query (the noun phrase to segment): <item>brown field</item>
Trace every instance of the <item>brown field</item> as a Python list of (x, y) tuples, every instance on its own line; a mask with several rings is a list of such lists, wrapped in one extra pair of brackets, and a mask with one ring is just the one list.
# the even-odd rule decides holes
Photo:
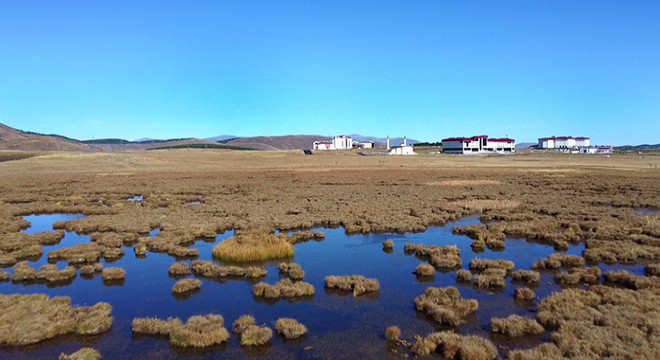
[[(645, 279), (657, 274), (660, 261), (660, 214), (635, 214), (634, 208), (660, 209), (660, 156), (635, 154), (602, 156), (526, 153), (509, 156), (484, 156), (466, 157), (423, 154), (413, 157), (359, 156), (356, 152), (326, 153), (305, 156), (297, 151), (241, 152), (210, 150), (160, 151), (104, 153), (47, 153), (34, 156), (5, 155), (17, 159), (0, 163), (0, 263), (4, 267), (17, 266), (24, 282), (37, 280), (37, 269), (26, 269), (19, 261), (41, 252), (41, 245), (58, 240), (59, 235), (14, 235), (27, 226), (22, 215), (50, 213), (84, 213), (88, 217), (59, 224), (57, 228), (92, 235), (94, 242), (61, 250), (53, 255), (77, 266), (124, 256), (118, 244), (137, 241), (142, 252), (163, 252), (177, 258), (190, 256), (187, 246), (192, 241), (236, 228), (237, 235), (254, 234), (269, 237), (274, 231), (342, 226), (350, 233), (418, 231), (469, 215), (480, 215), (483, 222), (497, 222), (497, 227), (481, 226), (459, 230), (476, 240), (477, 246), (502, 247), (502, 235), (554, 246), (559, 251), (570, 244), (586, 243), (582, 257), (551, 256), (535, 265), (540, 272), (555, 271), (558, 283), (575, 284), (600, 282), (598, 271), (572, 270), (601, 263), (647, 264), (648, 277), (638, 277), (619, 272), (609, 272), (603, 285), (593, 285), (584, 290), (568, 289), (539, 300), (538, 322), (550, 331), (556, 347), (548, 346), (512, 353), (512, 358), (530, 358), (536, 355), (595, 358), (604, 356), (650, 358), (659, 353), (660, 313), (656, 310), (660, 293), (656, 280)], [(440, 352), (445, 357), (474, 355), (479, 358), (495, 358), (491, 342), (444, 332), (418, 339), (414, 353)], [(430, 292), (419, 298), (417, 308), (441, 323), (458, 325), (464, 316), (474, 311), (478, 305), (453, 293)], [(227, 341), (222, 321), (204, 319), (188, 323), (169, 334), (176, 345), (200, 347)], [(245, 335), (245, 345), (268, 343), (273, 331), (255, 326)], [(278, 287), (254, 286), (260, 297), (274, 288), (277, 296), (299, 295), (293, 282)], [(436, 268), (447, 267), (451, 253), (428, 253)], [(515, 280), (532, 284), (539, 280), (535, 273), (512, 272)], [(497, 266), (511, 272), (511, 265), (476, 262), (471, 267), (477, 271)], [(287, 243), (275, 254), (256, 253), (259, 258), (290, 257)], [(222, 268), (197, 269), (193, 266), (194, 275), (212, 276)], [(3, 343), (27, 343), (50, 337), (50, 333), (33, 339), (5, 339)], [(197, 328), (211, 326), (219, 334), (208, 339)], [(45, 269), (42, 275), (58, 279), (72, 276)], [(195, 207), (185, 206), (201, 194), (203, 203)], [(144, 198), (139, 204), (126, 201), (139, 193)], [(145, 237), (155, 227), (162, 231), (153, 239)], [(230, 249), (232, 259), (241, 259), (240, 250)], [(108, 277), (114, 269), (103, 270), (103, 277)], [(484, 276), (483, 286), (491, 286)], [(68, 303), (61, 307), (70, 313)]]

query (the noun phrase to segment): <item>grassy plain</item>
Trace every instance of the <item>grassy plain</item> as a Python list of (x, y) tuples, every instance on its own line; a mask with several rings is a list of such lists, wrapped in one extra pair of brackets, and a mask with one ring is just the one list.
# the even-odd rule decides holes
[[(61, 229), (92, 235), (97, 241), (85, 248), (61, 252), (62, 257), (93, 264), (101, 257), (123, 256), (116, 252), (116, 239), (139, 240), (140, 248), (186, 257), (186, 248), (194, 239), (214, 237), (216, 233), (236, 228), (237, 234), (269, 234), (273, 231), (341, 226), (351, 233), (420, 231), (468, 215), (479, 214), (484, 222), (496, 222), (498, 227), (461, 229), (488, 247), (503, 246), (502, 237), (518, 237), (564, 249), (568, 243), (586, 243), (586, 247), (580, 259), (552, 256), (535, 266), (542, 271), (569, 271), (557, 278), (567, 282), (583, 282), (588, 273), (572, 269), (609, 262), (648, 264), (648, 278), (655, 276), (660, 258), (660, 213), (636, 214), (634, 208), (660, 209), (660, 156), (645, 154), (595, 156), (546, 153), (524, 153), (511, 156), (468, 157), (436, 155), (428, 151), (412, 157), (363, 156), (354, 151), (317, 153), (309, 157), (294, 151), (252, 152), (194, 149), (110, 153), (48, 153), (0, 163), (0, 260), (12, 265), (41, 250), (42, 238), (30, 235), (17, 241), (14, 234), (27, 225), (21, 216), (36, 213), (84, 213), (87, 217), (57, 225)], [(615, 272), (604, 284), (578, 291), (567, 289), (540, 302), (539, 322), (550, 331), (557, 348), (540, 348), (533, 351), (559, 351), (565, 357), (621, 355), (633, 348), (624, 338), (632, 339), (638, 355), (657, 354), (660, 314), (652, 306), (660, 295), (660, 281), (625, 277)], [(475, 344), (490, 359), (492, 352), (489, 343), (442, 333), (418, 341), (417, 353), (442, 350), (448, 358), (449, 343), (464, 352)], [(639, 315), (628, 312), (643, 311), (644, 331), (627, 334), (626, 329)], [(539, 281), (536, 273), (513, 272), (518, 281), (532, 283)], [(613, 318), (593, 319), (593, 308), (607, 308)], [(438, 310), (437, 319), (458, 323), (461, 316), (448, 317)], [(597, 349), (586, 345), (594, 339), (609, 346)], [(256, 327), (253, 332), (270, 339), (266, 331)], [(152, 239), (146, 236), (154, 228), (162, 230)], [(141, 194), (143, 201), (130, 202), (126, 199)], [(204, 346), (208, 341), (192, 341), (193, 346)], [(479, 263), (475, 271), (490, 267)], [(435, 297), (426, 303), (438, 305)]]

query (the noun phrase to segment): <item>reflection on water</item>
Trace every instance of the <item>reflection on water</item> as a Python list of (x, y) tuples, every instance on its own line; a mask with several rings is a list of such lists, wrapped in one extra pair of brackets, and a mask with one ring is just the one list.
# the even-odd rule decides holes
[(660, 214), (660, 209), (639, 208), (638, 208), (634, 209), (633, 208), (633, 213), (638, 214)]
[[(437, 272), (433, 278), (417, 278), (412, 272), (421, 261), (414, 256), (404, 254), (403, 247), (406, 242), (431, 245), (455, 245), (460, 248), (464, 269), (473, 258), (513, 260), (517, 269), (529, 269), (532, 263), (553, 253), (552, 246), (532, 243), (521, 239), (507, 239), (505, 251), (485, 250), (479, 253), (472, 252), (470, 238), (451, 234), (451, 227), (480, 223), (477, 217), (470, 217), (439, 227), (431, 227), (425, 233), (405, 234), (376, 234), (347, 236), (342, 229), (311, 229), (326, 232), (324, 241), (309, 241), (295, 245), (296, 254), (292, 261), (299, 263), (305, 271), (305, 280), (316, 287), (315, 296), (293, 301), (265, 301), (252, 296), (252, 285), (256, 282), (243, 279), (212, 280), (203, 278), (201, 290), (193, 296), (182, 298), (173, 296), (170, 291), (177, 279), (168, 277), (168, 267), (177, 260), (165, 254), (147, 253), (146, 258), (136, 258), (129, 247), (125, 248), (126, 255), (110, 265), (126, 269), (126, 279), (120, 286), (105, 286), (99, 275), (88, 278), (77, 277), (70, 286), (49, 288), (43, 284), (0, 284), (0, 293), (46, 293), (52, 296), (70, 296), (75, 305), (90, 305), (102, 300), (113, 305), (114, 323), (110, 332), (94, 337), (63, 337), (23, 348), (0, 348), (0, 358), (30, 359), (37, 358), (53, 358), (61, 352), (72, 352), (83, 346), (93, 346), (106, 358), (141, 358), (167, 359), (183, 357), (208, 358), (242, 358), (246, 355), (271, 358), (384, 358), (401, 356), (391, 352), (384, 338), (384, 329), (391, 324), (401, 326), (404, 338), (411, 339), (414, 334), (424, 335), (442, 328), (415, 311), (412, 300), (428, 286), (457, 286), (463, 297), (476, 299), (480, 302), (479, 310), (457, 329), (464, 334), (477, 334), (491, 339), (504, 351), (509, 348), (528, 347), (550, 339), (548, 333), (519, 339), (511, 339), (489, 334), (489, 320), (493, 317), (504, 317), (514, 314), (533, 316), (536, 304), (519, 305), (513, 299), (513, 291), (518, 285), (507, 279), (507, 287), (499, 291), (477, 290), (469, 284), (457, 284), (454, 272)], [(185, 319), (193, 314), (219, 313), (224, 316), (228, 328), (242, 314), (254, 314), (258, 323), (273, 326), (276, 319), (283, 316), (296, 318), (308, 327), (309, 333), (304, 339), (292, 342), (275, 335), (269, 348), (242, 349), (237, 336), (233, 335), (228, 345), (195, 351), (172, 348), (166, 338), (133, 336), (130, 327), (133, 317), (154, 316), (164, 318), (175, 316)], [(379, 293), (356, 297), (324, 288), (324, 276), (353, 274), (376, 278), (382, 283)], [(25, 233), (52, 231), (53, 222), (77, 219), (83, 215), (39, 215), (25, 217), (32, 225)], [(30, 263), (34, 268), (46, 264), (46, 252), (89, 241), (89, 237), (68, 232), (60, 244), (44, 247), (44, 256)], [(212, 260), (221, 265), (228, 264), (212, 259), (212, 246), (234, 234), (227, 232), (210, 241), (198, 240), (191, 246), (200, 250), (199, 260)], [(554, 272), (543, 272), (539, 285), (534, 289), (540, 298), (560, 289), (553, 281)], [(272, 284), (281, 279), (277, 268), (279, 260), (257, 264), (266, 267), (268, 274), (262, 281)], [(382, 250), (382, 242), (388, 239), (394, 242), (394, 251), (388, 254)], [(584, 248), (584, 244), (570, 246), (567, 253), (580, 255)], [(637, 274), (643, 273), (642, 266), (636, 265), (628, 269)], [(154, 237), (161, 229), (152, 229), (149, 236)], [(619, 269), (622, 265), (617, 265), (603, 270)], [(60, 262), (57, 267), (62, 268), (67, 264)]]

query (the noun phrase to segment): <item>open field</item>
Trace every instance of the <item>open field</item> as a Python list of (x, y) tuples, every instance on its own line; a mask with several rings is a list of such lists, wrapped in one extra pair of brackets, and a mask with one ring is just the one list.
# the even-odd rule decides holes
[[(580, 245), (584, 249), (576, 255), (547, 256), (519, 263), (518, 259), (498, 268), (497, 285), (506, 286), (512, 279), (533, 289), (527, 305), (542, 308), (537, 319), (548, 333), (544, 341), (534, 337), (529, 346), (552, 340), (563, 356), (594, 358), (607, 355), (607, 349), (587, 347), (588, 340), (596, 336), (618, 356), (634, 347), (620, 339), (632, 338), (640, 355), (657, 354), (660, 313), (650, 306), (660, 295), (660, 281), (655, 270), (660, 262), (660, 213), (652, 211), (660, 208), (660, 156), (634, 154), (603, 156), (527, 153), (510, 156), (468, 157), (425, 154), (410, 157), (362, 156), (357, 151), (316, 153), (310, 157), (293, 151), (256, 152), (192, 149), (110, 153), (51, 153), (0, 163), (0, 266), (14, 275), (37, 256), (50, 257), (47, 248), (63, 240), (60, 233), (18, 233), (29, 225), (23, 216), (34, 214), (83, 214), (87, 216), (55, 223), (55, 228), (91, 237), (88, 244), (58, 244), (59, 269), (72, 270), (103, 263), (102, 276), (109, 276), (115, 260), (134, 256), (130, 247), (145, 249), (147, 261), (158, 255), (177, 262), (212, 255), (189, 246), (234, 229), (233, 239), (273, 237), (272, 232), (342, 227), (348, 233), (408, 234), (476, 214), (484, 224), (457, 226), (455, 233), (468, 235), (470, 243), (484, 241), (487, 252), (508, 251), (509, 239), (518, 238), (549, 247), (552, 252), (562, 252)], [(459, 344), (460, 351), (469, 353), (471, 345), (483, 350), (487, 359), (493, 354), (490, 342), (458, 337), (433, 327), (435, 323), (457, 325), (469, 320), (470, 310), (451, 318), (449, 302), (432, 298), (424, 308), (431, 318), (428, 333), (409, 334), (405, 323), (384, 323), (379, 331), (385, 349), (385, 326), (401, 325), (403, 341), (397, 343), (397, 354), (426, 354), (429, 350), (448, 356), (447, 344)], [(440, 271), (473, 268), (475, 283), (473, 290), (469, 279), (451, 299), (472, 299), (463, 293), (481, 291), (476, 280), (494, 275), (492, 258), (463, 262), (457, 248), (457, 266), (443, 266), (436, 253), (418, 254), (409, 261), (430, 263), (438, 272), (429, 287), (448, 287)], [(199, 262), (195, 268), (181, 264), (172, 276), (195, 276), (220, 283), (231, 280), (252, 296), (252, 287), (263, 289), (242, 272), (235, 276), (231, 263), (205, 267), (222, 276), (203, 276)], [(616, 264), (638, 264), (641, 277), (610, 275), (606, 282), (599, 271), (581, 269)], [(645, 310), (643, 331), (627, 334), (625, 330), (640, 314), (625, 314), (626, 309)], [(540, 287), (555, 277), (564, 290), (550, 298)], [(518, 330), (513, 324), (503, 323), (495, 333), (534, 334), (538, 328)], [(305, 341), (314, 341), (314, 325), (303, 319), (309, 333), (289, 346), (306, 347)], [(511, 344), (495, 336), (489, 339), (504, 358)], [(13, 282), (0, 282), (0, 293), (26, 292)], [(410, 310), (400, 318), (416, 318), (414, 297), (423, 292), (415, 290), (416, 295), (404, 300)], [(179, 301), (182, 307), (214, 290), (205, 282), (201, 294)], [(361, 268), (343, 268), (326, 275), (366, 274)], [(342, 296), (341, 301), (367, 305), (373, 298)], [(115, 291), (139, 276), (126, 268), (126, 282), (106, 289)], [(168, 278), (169, 262), (162, 271), (170, 281), (161, 285), (168, 294), (177, 279)], [(414, 266), (405, 266), (396, 271), (409, 274), (411, 283), (415, 281)], [(83, 280), (74, 277), (73, 285), (56, 287), (58, 296)], [(54, 267), (41, 270), (59, 280), (60, 273)], [(614, 319), (597, 318), (593, 309), (618, 317)], [(380, 279), (380, 292), (386, 296), (390, 282)], [(280, 235), (299, 249), (294, 235)], [(275, 325), (256, 323), (255, 333)], [(394, 254), (403, 252), (402, 243), (394, 241)], [(378, 240), (375, 254), (383, 255), (382, 242)], [(413, 344), (414, 335), (421, 335), (411, 351), (404, 344)], [(316, 345), (318, 351), (333, 344), (330, 336), (326, 345)], [(265, 346), (279, 347), (279, 337)], [(479, 311), (490, 307), (480, 298)], [(304, 264), (306, 282), (312, 271)], [(286, 301), (284, 306), (307, 306)], [(235, 310), (243, 314), (253, 311), (247, 308)], [(280, 317), (299, 318), (295, 312)], [(37, 266), (31, 265), (38, 284)], [(515, 314), (499, 314), (500, 320)], [(232, 251), (242, 251), (239, 242)], [(632, 210), (651, 209), (645, 214)], [(353, 329), (338, 330), (349, 335)], [(165, 319), (173, 314), (158, 314)]]

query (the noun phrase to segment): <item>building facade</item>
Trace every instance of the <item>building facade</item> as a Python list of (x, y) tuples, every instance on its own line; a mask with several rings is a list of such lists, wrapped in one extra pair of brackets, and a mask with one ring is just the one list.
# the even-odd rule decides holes
[(343, 135), (333, 137), (331, 141), (315, 141), (313, 144), (313, 150), (345, 150), (353, 148), (353, 139), (349, 136)]
[(538, 149), (554, 149), (566, 151), (575, 150), (579, 149), (581, 147), (591, 147), (590, 138), (586, 137), (558, 136), (551, 136), (553, 137), (538, 138)]
[(602, 146), (590, 146), (580, 147), (579, 149), (579, 153), (584, 154), (609, 154), (613, 153), (613, 148), (614, 147), (610, 146), (600, 145)]
[(406, 136), (404, 136), (403, 142), (401, 145), (397, 146), (390, 147), (390, 139), (388, 134), (386, 141), (387, 153), (387, 154), (392, 155), (417, 155), (414, 151), (413, 146), (408, 144)]
[(442, 149), (443, 153), (452, 154), (472, 154), (495, 153), (515, 153), (515, 140), (510, 138), (490, 138), (486, 135), (477, 135), (479, 136), (465, 137), (455, 137), (442, 139)]

